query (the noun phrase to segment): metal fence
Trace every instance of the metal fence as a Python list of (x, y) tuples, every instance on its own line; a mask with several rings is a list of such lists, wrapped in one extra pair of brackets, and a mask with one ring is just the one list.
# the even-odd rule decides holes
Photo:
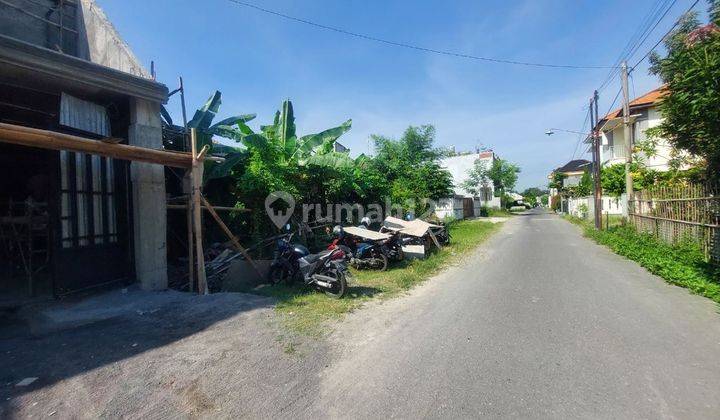
[(690, 240), (698, 244), (708, 260), (720, 263), (720, 198), (719, 189), (715, 186), (691, 184), (669, 187), (658, 187), (636, 192), (630, 204), (629, 220), (639, 231), (651, 233), (660, 240), (673, 244), (683, 240)]

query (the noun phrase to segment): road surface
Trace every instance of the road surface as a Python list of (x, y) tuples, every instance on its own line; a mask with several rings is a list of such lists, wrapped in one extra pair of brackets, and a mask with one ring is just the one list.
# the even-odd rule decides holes
[[(720, 418), (720, 315), (715, 304), (656, 278), (634, 264), (583, 238), (578, 228), (552, 214), (516, 216), (466, 260), (399, 298), (371, 303), (332, 326), (333, 331), (322, 339), (305, 338), (294, 353), (287, 351), (285, 334), (269, 299), (239, 294), (193, 296), (175, 292), (116, 291), (74, 303), (60, 302), (50, 309), (75, 316), (99, 313), (100, 318), (57, 331), (0, 324), (0, 418), (312, 418), (681, 418)], [(14, 385), (25, 378), (38, 378), (27, 387)]]
[(668, 284), (636, 265), (583, 238), (578, 228), (554, 215), (536, 213), (513, 218), (491, 241), (460, 266), (450, 270), (406, 296), (354, 314), (331, 336), (335, 349), (330, 365), (319, 374), (319, 394), (306, 396), (314, 400), (314, 405), (292, 415), (351, 418), (456, 418), (461, 417), (588, 418), (720, 418), (720, 316), (715, 303)]

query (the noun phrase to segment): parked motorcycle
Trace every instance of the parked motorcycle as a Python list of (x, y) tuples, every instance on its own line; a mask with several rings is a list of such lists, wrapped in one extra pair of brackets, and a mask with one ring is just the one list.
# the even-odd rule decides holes
[(387, 232), (391, 237), (385, 241), (383, 245), (387, 250), (387, 256), (389, 260), (397, 261), (401, 261), (404, 259), (404, 255), (402, 247), (403, 245), (403, 239), (401, 234), (397, 232)]
[(272, 285), (284, 282), (291, 285), (295, 280), (302, 280), (304, 284), (313, 287), (331, 297), (336, 298), (342, 298), (347, 290), (347, 267), (344, 262), (345, 254), (343, 250), (339, 248), (322, 252), (318, 254), (311, 254), (307, 248), (302, 245), (292, 243), (294, 232), (280, 237), (277, 242), (274, 258), (269, 271), (269, 280)]
[(395, 259), (402, 258), (402, 246), (395, 243), (396, 239), (388, 246), (388, 240), (371, 240), (366, 238), (362, 239), (356, 237), (345, 233), (341, 226), (336, 226), (333, 233), (337, 236), (329, 246), (327, 250), (340, 249), (344, 251), (348, 262), (357, 269), (375, 269), (381, 271), (386, 271), (388, 264), (388, 260), (391, 258)]

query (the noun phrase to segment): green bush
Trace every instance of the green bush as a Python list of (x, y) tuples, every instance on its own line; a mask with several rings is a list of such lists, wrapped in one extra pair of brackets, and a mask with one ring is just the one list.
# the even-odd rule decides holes
[(652, 273), (661, 277), (669, 283), (686, 288), (696, 294), (707, 297), (720, 304), (720, 269), (705, 261), (703, 253), (696, 244), (688, 240), (675, 245), (670, 245), (660, 241), (650, 234), (637, 232), (632, 226), (614, 226), (607, 230), (596, 230), (586, 222), (573, 218), (572, 222), (583, 226), (585, 235), (606, 246), (616, 253), (637, 262)]

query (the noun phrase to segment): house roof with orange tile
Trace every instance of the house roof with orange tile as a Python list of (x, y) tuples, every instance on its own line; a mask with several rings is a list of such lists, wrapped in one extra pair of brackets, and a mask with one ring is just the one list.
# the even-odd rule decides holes
[[(663, 85), (635, 99), (630, 102), (630, 108), (643, 108), (658, 103), (668, 92), (665, 85)], [(623, 112), (622, 107), (611, 112), (601, 119), (601, 122), (622, 116)]]

